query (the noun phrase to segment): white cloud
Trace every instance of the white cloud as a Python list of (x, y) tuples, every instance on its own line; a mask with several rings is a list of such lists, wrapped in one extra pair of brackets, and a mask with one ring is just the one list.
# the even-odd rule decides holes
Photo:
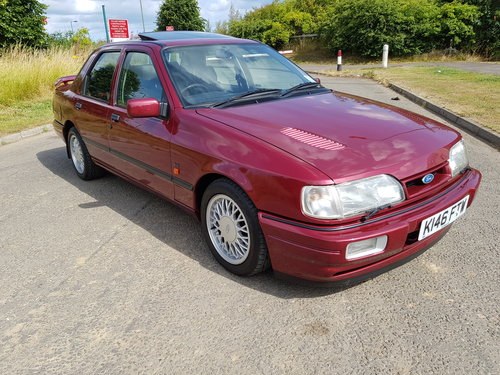
[(75, 6), (77, 11), (82, 13), (91, 12), (89, 13), (96, 11), (97, 7), (97, 5), (95, 1), (89, 0), (80, 0), (76, 2)]
[[(129, 31), (135, 34), (143, 31), (140, 3), (142, 1), (142, 5), (144, 17), (144, 27), (146, 31), (153, 31), (156, 27), (157, 12), (162, 2), (161, 0), (40, 0), (48, 6), (47, 12), (48, 22), (46, 28), (49, 33), (70, 31), (72, 26), (75, 29), (87, 27), (93, 40), (104, 40), (105, 36), (102, 7), (105, 6), (106, 15), (108, 19), (129, 19)], [(231, 2), (241, 15), (252, 9), (272, 2), (272, 0), (198, 0), (202, 17), (209, 20), (211, 25), (215, 26), (216, 22), (227, 20)]]

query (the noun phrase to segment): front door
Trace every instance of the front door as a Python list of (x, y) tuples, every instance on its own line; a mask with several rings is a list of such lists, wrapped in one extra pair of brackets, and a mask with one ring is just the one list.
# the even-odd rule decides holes
[(168, 198), (173, 199), (173, 189), (171, 169), (170, 144), (171, 134), (168, 129), (168, 118), (163, 117), (145, 118), (133, 118), (128, 115), (126, 107), (128, 99), (147, 98), (153, 98), (162, 103), (167, 103), (165, 93), (159, 78), (154, 64), (147, 49), (140, 51), (127, 51), (117, 80), (116, 95), (112, 109), (109, 114), (110, 127), (108, 135), (112, 167), (123, 174), (144, 186)]

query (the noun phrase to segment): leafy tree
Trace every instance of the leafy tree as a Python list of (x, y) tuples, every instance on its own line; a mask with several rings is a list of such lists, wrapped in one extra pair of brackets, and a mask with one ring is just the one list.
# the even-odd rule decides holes
[[(230, 14), (230, 18), (227, 25), (227, 30), (229, 34), (234, 36), (259, 40), (276, 48), (281, 48), (288, 43), (292, 36), (318, 32), (319, 26), (318, 15), (325, 13), (318, 11), (323, 8), (322, 4), (332, 0), (306, 0), (302, 2), (298, 0), (288, 0), (282, 1), (274, 0), (272, 3), (253, 10), (242, 17), (237, 16), (231, 17), (234, 12), (234, 7)], [(311, 7), (309, 10), (307, 6)]]
[(53, 33), (49, 35), (47, 41), (49, 46), (68, 48), (75, 47), (77, 50), (80, 49), (86, 50), (89, 47), (93, 45), (89, 32), (88, 28), (79, 28), (76, 32), (68, 31), (64, 33), (60, 32)]
[(87, 28), (80, 28), (74, 33), (72, 33), (71, 40), (72, 45), (76, 47), (78, 50), (78, 48), (85, 49), (89, 47), (93, 44), (91, 38), (90, 39), (89, 29)]
[(73, 33), (70, 31), (68, 31), (64, 33), (60, 32), (56, 32), (51, 34), (50, 33), (47, 40), (49, 48), (51, 46), (57, 47), (70, 48), (72, 45), (71, 37), (72, 39)]
[(439, 33), (439, 7), (431, 0), (339, 0), (330, 10), (330, 20), (323, 30), (330, 47), (334, 50), (340, 49), (350, 51), (365, 57), (376, 57), (380, 55), (384, 44), (389, 44), (393, 56), (416, 54), (432, 49), (435, 36)]
[(228, 14), (228, 20), (226, 21), (217, 21), (214, 31), (215, 33), (224, 34), (229, 34), (229, 25), (236, 22), (241, 20), (241, 16), (239, 10), (235, 8), (232, 2), (231, 1), (230, 8)]
[(174, 26), (175, 30), (182, 30), (203, 31), (205, 28), (205, 21), (200, 16), (200, 11), (197, 0), (164, 0), (160, 7), (157, 17), (157, 30), (161, 31), (165, 30), (166, 26)]
[(38, 47), (45, 46), (47, 35), (44, 29), (45, 19), (45, 13), (47, 6), (35, 0), (0, 0), (0, 49), (13, 44), (23, 44), (29, 46)]
[(210, 21), (211, 20), (205, 19), (204, 18), (204, 23), (205, 23), (204, 27), (204, 31), (206, 32), (210, 32), (212, 31), (212, 27)]
[(420, 54), (435, 49), (442, 49), (450, 47), (450, 40), (453, 47), (468, 48), (474, 41), (474, 35), (473, 27), (479, 16), (479, 12), (476, 6), (469, 5), (456, 1), (441, 5), (434, 0), (337, 0), (330, 12), (330, 20), (324, 27), (324, 34), (332, 50), (345, 49), (365, 57), (376, 57), (380, 55), (383, 44), (389, 44), (392, 55), (396, 56)]
[(217, 21), (214, 31), (215, 33), (224, 34), (228, 34), (228, 23), (224, 21)]
[[(476, 6), (478, 9), (480, 14), (478, 19), (473, 25), (476, 43), (471, 48), (472, 50), (485, 56), (500, 59), (500, 0), (461, 0), (460, 3)], [(448, 3), (456, 3), (458, 0), (440, 0), (441, 4), (445, 5)]]
[(320, 34), (322, 40), (333, 51), (342, 49), (364, 57), (379, 57), (383, 44), (389, 44), (392, 56), (414, 55), (437, 49), (445, 49), (451, 46), (467, 51), (478, 51), (487, 56), (500, 57), (500, 11), (498, 7), (500, 0), (275, 0), (269, 4), (253, 10), (241, 17), (232, 5), (227, 22), (217, 24), (216, 31), (240, 37), (260, 40), (276, 48), (280, 48), (289, 42), (291, 37), (306, 34)]
[(449, 39), (449, 46), (455, 48), (466, 47), (470, 48), (475, 41), (475, 36), (474, 27), (478, 20), (480, 15), (479, 9), (475, 6), (453, 1), (454, 2), (444, 4), (440, 7), (441, 15), (441, 37), (443, 38), (442, 45), (444, 47)]
[(232, 2), (231, 2), (228, 16), (229, 22), (231, 22), (236, 21), (241, 19), (241, 15), (238, 9), (235, 8)]

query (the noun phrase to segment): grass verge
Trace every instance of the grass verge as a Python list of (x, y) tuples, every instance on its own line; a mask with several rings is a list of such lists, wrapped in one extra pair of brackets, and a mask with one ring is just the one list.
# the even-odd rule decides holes
[[(463, 71), (463, 70), (445, 67), (420, 67), (410, 66), (385, 69), (373, 69), (341, 72), (342, 76), (353, 75), (375, 79), (383, 83), (391, 82), (427, 99), (432, 102), (449, 110), (462, 117), (468, 118), (490, 129), (500, 133), (500, 124), (498, 120), (500, 116), (500, 76)], [(340, 74), (330, 70), (329, 75), (335, 76)]]
[(51, 100), (52, 99), (48, 98), (47, 99), (19, 102), (9, 106), (0, 105), (0, 136), (25, 130), (41, 125), (50, 124), (53, 119)]
[(31, 50), (21, 47), (16, 47), (1, 51), (0, 60), (0, 136), (13, 133), (40, 125), (50, 123), (52, 119), (51, 101), (53, 90), (53, 84), (58, 77), (77, 73), (89, 51), (76, 51), (72, 49), (53, 49), (42, 51)]

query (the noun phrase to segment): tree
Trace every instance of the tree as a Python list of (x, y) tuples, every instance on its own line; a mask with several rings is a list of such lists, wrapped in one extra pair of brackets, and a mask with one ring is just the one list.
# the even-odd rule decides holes
[(227, 28), (229, 34), (234, 36), (259, 40), (277, 49), (281, 48), (288, 44), (292, 36), (315, 33), (319, 30), (318, 15), (322, 13), (318, 10), (323, 6), (319, 0), (307, 0), (307, 4), (312, 8), (307, 10), (307, 6), (297, 0), (286, 0), (282, 1), (274, 0), (273, 2), (253, 10), (241, 17), (237, 11), (231, 6)]
[(65, 32), (57, 32), (49, 34), (48, 39), (48, 46), (51, 47), (55, 47), (70, 48), (72, 45), (71, 37), (72, 39), (73, 34), (70, 30)]
[(435, 49), (444, 49), (453, 46), (469, 51), (475, 40), (474, 27), (480, 14), (476, 6), (462, 3), (458, 0), (446, 3), (441, 5), (434, 0), (338, 0), (330, 10), (330, 19), (325, 26), (323, 34), (332, 50), (343, 49), (365, 57), (379, 57), (383, 44), (389, 44), (392, 56), (415, 55)]
[(90, 37), (89, 30), (88, 28), (80, 28), (74, 33), (72, 33), (71, 40), (72, 45), (76, 47), (78, 49), (84, 49), (82, 50), (88, 49), (91, 45), (92, 47), (92, 41)]
[(441, 13), (441, 36), (446, 39), (443, 42), (443, 47), (449, 40), (449, 47), (459, 48), (463, 47), (470, 48), (475, 41), (475, 36), (474, 27), (478, 20), (480, 15), (480, 13), (477, 7), (473, 5), (464, 4), (454, 1), (453, 2), (444, 4), (440, 7)]
[(167, 26), (174, 26), (175, 30), (182, 30), (203, 31), (205, 28), (205, 21), (200, 16), (200, 11), (197, 0), (164, 0), (160, 7), (157, 17), (157, 31), (164, 31)]
[(21, 44), (34, 47), (41, 47), (46, 45), (47, 35), (44, 28), (45, 20), (45, 13), (47, 6), (35, 0), (0, 0), (0, 48), (4, 48), (10, 45), (17, 44)]
[[(484, 56), (495, 59), (500, 59), (500, 4), (499, 0), (461, 0), (460, 3), (472, 5), (477, 7), (480, 14), (478, 20), (473, 24), (476, 42), (472, 51), (478, 52)], [(443, 6), (449, 3), (454, 3), (458, 0), (440, 0)]]

